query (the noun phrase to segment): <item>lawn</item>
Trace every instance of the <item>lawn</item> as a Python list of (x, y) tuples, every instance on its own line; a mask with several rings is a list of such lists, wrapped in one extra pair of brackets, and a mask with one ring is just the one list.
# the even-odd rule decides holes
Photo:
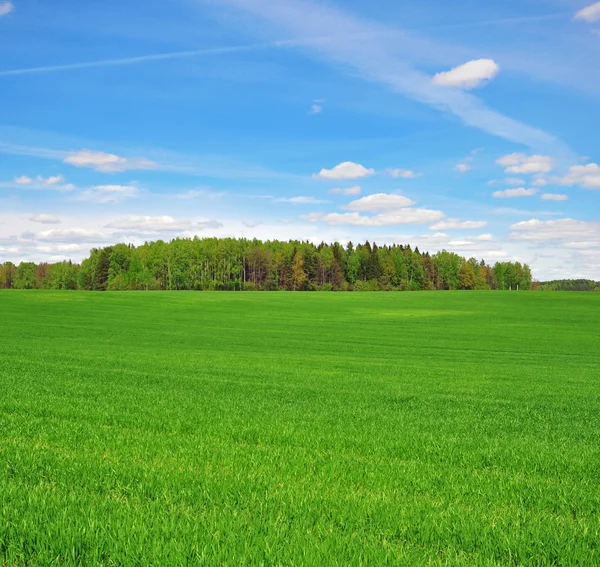
[(221, 565), (598, 566), (600, 555), (600, 294), (523, 292), (317, 293), (72, 292), (0, 291), (0, 566)]

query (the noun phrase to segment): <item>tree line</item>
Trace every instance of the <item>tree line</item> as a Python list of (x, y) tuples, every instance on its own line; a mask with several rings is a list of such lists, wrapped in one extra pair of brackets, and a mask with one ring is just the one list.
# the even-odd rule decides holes
[(575, 280), (557, 280), (545, 282), (534, 282), (534, 288), (545, 291), (600, 291), (600, 282), (584, 279), (579, 279)]
[(169, 242), (160, 240), (137, 246), (123, 243), (91, 250), (90, 255), (79, 264), (68, 261), (53, 263), (22, 262), (17, 266), (9, 262), (0, 265), (0, 288), (28, 289), (113, 290), (181, 290), (248, 291), (256, 290), (323, 291), (379, 291), (456, 290), (528, 290), (532, 288), (532, 274), (528, 265), (517, 262), (499, 262), (492, 266), (475, 258), (466, 259), (455, 253), (443, 251), (430, 255), (408, 245), (379, 246), (371, 243), (344, 246), (339, 243), (315, 245), (306, 241), (267, 241), (227, 238), (196, 238), (190, 239), (175, 239)]

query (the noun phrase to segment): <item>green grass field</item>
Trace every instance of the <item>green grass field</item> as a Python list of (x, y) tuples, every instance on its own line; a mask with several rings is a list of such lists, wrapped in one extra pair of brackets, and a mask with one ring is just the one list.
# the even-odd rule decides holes
[(600, 565), (600, 294), (470, 292), (338, 294), (248, 293), (118, 293), (0, 292), (0, 566), (192, 565), (350, 565), (549, 566)]

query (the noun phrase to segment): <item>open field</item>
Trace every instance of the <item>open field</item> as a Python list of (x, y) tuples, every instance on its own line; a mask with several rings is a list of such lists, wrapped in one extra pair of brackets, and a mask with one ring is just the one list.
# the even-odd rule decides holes
[(600, 294), (474, 292), (338, 294), (246, 293), (121, 293), (0, 291), (0, 566), (193, 565), (557, 565), (600, 565)]

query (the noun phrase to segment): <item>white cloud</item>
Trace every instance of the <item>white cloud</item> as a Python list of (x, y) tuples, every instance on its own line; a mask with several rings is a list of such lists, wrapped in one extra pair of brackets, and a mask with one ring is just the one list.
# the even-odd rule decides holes
[(69, 244), (45, 245), (36, 246), (36, 250), (43, 252), (47, 254), (51, 254), (63, 252), (68, 252), (79, 251), (82, 247), (78, 244), (73, 243)]
[(457, 164), (454, 168), (455, 171), (461, 174), (465, 173), (471, 170), (472, 166), (467, 163), (462, 162), (462, 163)]
[(49, 214), (36, 214), (28, 218), (29, 221), (44, 224), (59, 224), (61, 221), (57, 216)]
[(148, 232), (173, 232), (191, 230), (201, 230), (209, 228), (221, 228), (222, 222), (214, 221), (177, 220), (170, 216), (138, 216), (134, 215), (116, 220), (106, 225), (107, 228)]
[(139, 190), (137, 187), (130, 185), (99, 185), (83, 191), (78, 195), (78, 200), (102, 204), (121, 202), (129, 198), (135, 197), (139, 195)]
[(541, 197), (542, 200), (547, 201), (566, 201), (568, 200), (568, 196), (564, 194), (544, 193)]
[(534, 155), (528, 156), (523, 153), (513, 153), (497, 160), (497, 164), (505, 168), (506, 174), (524, 174), (547, 173), (553, 170), (554, 164), (553, 159), (548, 156)]
[(456, 87), (464, 89), (472, 89), (486, 84), (498, 75), (500, 68), (496, 62), (490, 59), (480, 59), (470, 61), (462, 65), (456, 67), (447, 72), (443, 72), (436, 74), (433, 78), (434, 85), (443, 86)]
[(157, 168), (157, 164), (145, 158), (125, 158), (112, 154), (84, 149), (79, 151), (70, 153), (63, 162), (77, 167), (88, 168), (101, 172), (122, 172), (128, 170), (149, 170)]
[(502, 180), (492, 180), (487, 183), (487, 185), (492, 186), (500, 184), (513, 185), (524, 185), (527, 183), (526, 180), (519, 178), (513, 178), (509, 177)]
[(37, 177), (37, 181), (43, 184), (50, 185), (56, 185), (65, 181), (64, 177), (62, 175), (58, 175), (56, 176), (51, 176), (45, 179), (43, 177), (39, 176)]
[(344, 180), (356, 179), (375, 174), (375, 170), (366, 168), (363, 165), (352, 162), (344, 162), (331, 169), (332, 170), (323, 169), (317, 174), (313, 176), (323, 179)]
[(359, 195), (361, 192), (361, 187), (359, 186), (352, 186), (354, 187), (344, 188), (335, 188), (330, 190), (329, 192), (330, 194), (353, 195)]
[(100, 242), (105, 240), (105, 237), (101, 233), (90, 230), (78, 228), (73, 228), (71, 229), (53, 229), (40, 232), (36, 234), (25, 234), (23, 238), (29, 238), (33, 240), (63, 242)]
[(567, 176), (558, 179), (559, 183), (566, 186), (572, 186), (577, 185), (587, 189), (600, 189), (600, 167), (595, 163), (591, 163), (586, 165), (580, 165), (571, 167)]
[(564, 241), (571, 242), (595, 241), (600, 238), (600, 223), (581, 221), (567, 218), (565, 219), (543, 221), (536, 219), (520, 222), (515, 224), (510, 227), (513, 232), (509, 237), (514, 240), (522, 240), (536, 242)]
[(522, 187), (520, 188), (512, 189), (508, 189), (501, 191), (497, 191), (493, 193), (493, 198), (508, 198), (527, 197), (536, 195), (540, 190), (532, 188), (528, 189)]
[(533, 183), (534, 186), (543, 187), (548, 185), (550, 183), (545, 179), (540, 177), (540, 178), (535, 179)]
[(34, 179), (28, 176), (25, 175), (17, 177), (12, 180), (16, 185), (23, 186), (27, 186), (33, 189), (54, 189), (60, 191), (71, 191), (75, 189), (74, 185), (64, 183), (65, 179), (62, 175), (51, 176), (45, 178), (39, 175)]
[(4, 16), (8, 14), (14, 10), (14, 6), (11, 2), (7, 1), (5, 1), (0, 3), (0, 17)]
[(319, 204), (326, 203), (329, 201), (320, 200), (314, 197), (308, 196), (295, 196), (297, 197), (283, 198), (278, 198), (273, 200), (276, 202), (288, 203), (296, 205), (301, 204), (299, 205), (306, 204)]
[(316, 103), (311, 106), (310, 114), (320, 114), (323, 110), (323, 109), (322, 105)]
[(473, 238), (473, 240), (480, 241), (488, 242), (489, 241), (494, 241), (495, 239), (493, 235), (488, 233), (489, 234), (482, 234), (478, 236)]
[(419, 177), (423, 176), (423, 173), (416, 173), (412, 170), (400, 169), (386, 169), (385, 173), (389, 176), (393, 178), (399, 178), (410, 179)]
[(368, 212), (375, 212), (383, 210), (398, 209), (409, 207), (415, 204), (411, 199), (400, 195), (379, 193), (366, 196), (360, 199), (353, 201), (344, 207), (343, 208), (347, 210)]
[(447, 219), (436, 224), (430, 227), (432, 231), (433, 230), (437, 230), (472, 229), (478, 229), (487, 226), (488, 222), (486, 221), (461, 221), (458, 219)]
[[(405, 241), (417, 246), (422, 250), (427, 250), (432, 253), (443, 249), (456, 252), (466, 256), (482, 256), (487, 259), (500, 255), (504, 258), (508, 254), (503, 251), (499, 245), (491, 242), (494, 238), (490, 235), (484, 235), (486, 238), (451, 239), (446, 233), (438, 232), (437, 233), (420, 236), (410, 236)], [(391, 238), (391, 242), (397, 242), (397, 239)]]
[(182, 193), (178, 193), (173, 195), (175, 198), (186, 200), (191, 199), (204, 198), (208, 200), (217, 200), (221, 198), (225, 195), (225, 192), (220, 192), (209, 189), (193, 189)]
[(583, 20), (587, 22), (595, 22), (600, 20), (600, 2), (591, 5), (584, 8), (576, 13), (574, 17), (575, 20)]
[(504, 178), (504, 183), (510, 185), (521, 185), (521, 186), (526, 184), (526, 181), (522, 179), (518, 178), (506, 178), (505, 180)]
[(420, 224), (425, 224), (442, 219), (445, 215), (440, 211), (422, 209), (406, 208), (402, 208), (393, 211), (372, 216), (364, 216), (357, 212), (347, 213), (313, 213), (300, 217), (304, 220), (311, 222), (322, 222), (332, 225), (345, 225), (369, 227)]

